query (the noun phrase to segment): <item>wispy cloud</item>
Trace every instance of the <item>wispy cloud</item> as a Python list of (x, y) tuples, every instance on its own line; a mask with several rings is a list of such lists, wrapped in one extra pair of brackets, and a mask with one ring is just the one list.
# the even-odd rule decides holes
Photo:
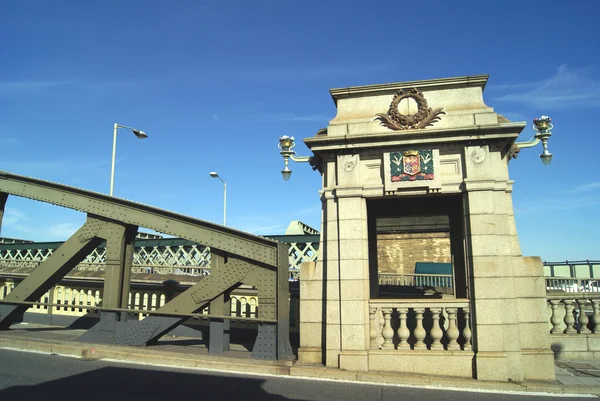
[(579, 197), (577, 198), (560, 198), (548, 199), (538, 202), (534, 206), (522, 208), (515, 208), (515, 213), (520, 214), (525, 214), (544, 213), (552, 211), (578, 209), (597, 206), (600, 205), (600, 198), (596, 197)]
[(508, 85), (491, 86), (490, 90), (510, 91), (510, 93), (496, 97), (496, 101), (517, 103), (534, 108), (546, 108), (544, 109), (575, 107), (600, 107), (600, 79), (590, 75), (589, 69), (572, 69), (566, 64), (559, 67), (555, 75), (545, 80)]
[(593, 181), (588, 183), (575, 186), (562, 192), (563, 193), (551, 196), (536, 202), (535, 206), (520, 208), (515, 208), (515, 212), (519, 214), (523, 214), (544, 213), (552, 211), (566, 210), (591, 207), (600, 205), (600, 197), (590, 192), (600, 191), (600, 181)]
[(30, 220), (25, 214), (17, 209), (11, 208), (6, 210), (2, 220), (2, 225), (9, 226), (13, 227), (21, 224)]
[(573, 189), (573, 192), (578, 192), (578, 193), (591, 191), (600, 190), (600, 182), (591, 182), (586, 184), (580, 185), (578, 186)]
[(15, 234), (11, 236), (40, 241), (55, 241), (66, 240), (76, 232), (80, 228), (80, 224), (72, 223), (60, 223), (47, 226), (40, 226), (30, 217), (18, 209), (14, 208), (8, 208), (5, 213), (2, 220), (3, 229), (8, 229)]
[(80, 227), (78, 225), (71, 223), (59, 223), (51, 226), (46, 229), (47, 237), (51, 240), (65, 240), (72, 236)]
[(115, 89), (121, 89), (124, 87), (135, 85), (135, 82), (130, 80), (112, 81), (97, 81), (81, 79), (59, 80), (22, 79), (22, 80), (0, 81), (0, 95), (29, 94), (35, 94), (53, 92), (65, 89), (72, 89), (95, 92), (106, 92)]
[(535, 205), (524, 207), (515, 207), (515, 214), (526, 214), (545, 213), (553, 211), (568, 210), (600, 206), (600, 198), (595, 194), (587, 194), (596, 190), (600, 190), (600, 182), (591, 182), (591, 183), (580, 185), (562, 193), (564, 194), (572, 194), (576, 193), (580, 195), (575, 196), (571, 195), (567, 196), (549, 196), (546, 198), (535, 202)]
[(275, 123), (288, 122), (321, 122), (326, 123), (334, 117), (324, 114), (314, 114), (298, 115), (294, 113), (276, 113), (272, 114), (252, 114), (245, 117), (258, 122), (271, 122)]
[(300, 79), (315, 78), (333, 76), (353, 76), (365, 74), (374, 74), (384, 72), (390, 68), (390, 63), (354, 64), (323, 65), (318, 63), (310, 66), (282, 66), (266, 68), (223, 70), (220, 74), (226, 78), (231, 79), (251, 80), (270, 79)]
[(70, 80), (61, 81), (29, 80), (16, 80), (14, 81), (0, 81), (0, 92), (15, 91), (31, 91), (40, 90), (68, 85), (74, 82)]
[(511, 121), (525, 121), (529, 119), (517, 112), (505, 112), (503, 113), (502, 113), (505, 117)]
[(308, 215), (318, 215), (321, 213), (322, 209), (322, 205), (319, 203), (314, 206), (301, 209), (296, 212), (297, 215), (305, 216)]
[(3, 137), (5, 138), (0, 138), (0, 147), (5, 147), (11, 145), (19, 144), (20, 142), (18, 138), (14, 137)]
[(280, 225), (276, 224), (266, 225), (242, 226), (240, 230), (259, 235), (274, 235), (283, 234), (287, 226)]
[(0, 156), (3, 160), (0, 170), (8, 171), (9, 172), (43, 179), (64, 184), (92, 190), (104, 190), (106, 184), (99, 174), (109, 170), (110, 160), (96, 159), (83, 160), (78, 158), (48, 159), (37, 160), (19, 159), (11, 159), (10, 148), (0, 148)]

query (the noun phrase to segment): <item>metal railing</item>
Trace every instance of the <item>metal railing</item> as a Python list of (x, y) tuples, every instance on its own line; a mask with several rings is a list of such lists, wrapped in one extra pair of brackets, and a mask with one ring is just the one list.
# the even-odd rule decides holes
[(548, 277), (545, 279), (546, 283), (546, 287), (547, 291), (562, 291), (570, 293), (593, 293), (600, 292), (600, 278), (582, 278), (560, 277)]
[(405, 286), (418, 287), (442, 287), (453, 288), (453, 276), (445, 274), (405, 274), (383, 273), (379, 273), (379, 285)]
[[(190, 241), (177, 238), (167, 238), (163, 239), (137, 239), (133, 259), (133, 272), (151, 274), (173, 274), (197, 276), (204, 276), (210, 274), (211, 258), (211, 252), (209, 247)], [(63, 242), (29, 243), (0, 243), (0, 267), (17, 268), (35, 268), (48, 258)], [(289, 256), (289, 281), (295, 281), (299, 279), (300, 264), (304, 262), (313, 262), (317, 260), (319, 245), (319, 235), (284, 235), (268, 237), (290, 245)], [(106, 258), (106, 250), (104, 245), (93, 250), (75, 269), (82, 271), (103, 271)]]
[(574, 278), (578, 277), (582, 278), (591, 277), (596, 277), (600, 278), (600, 260), (586, 260), (574, 261), (564, 260), (566, 261), (550, 262), (547, 261), (543, 262), (546, 277), (569, 277)]

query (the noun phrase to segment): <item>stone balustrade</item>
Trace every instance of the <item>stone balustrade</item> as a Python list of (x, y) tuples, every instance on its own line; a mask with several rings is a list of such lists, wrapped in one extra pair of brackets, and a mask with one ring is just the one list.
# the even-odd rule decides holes
[(406, 350), (471, 351), (471, 330), (469, 301), (465, 299), (442, 299), (430, 300), (412, 299), (408, 300), (402, 299), (389, 300), (385, 299), (372, 299), (369, 303), (370, 325), (370, 348), (374, 350)]
[(550, 310), (550, 334), (600, 334), (600, 294), (579, 293), (566, 295), (558, 294), (548, 296), (548, 302)]
[(600, 360), (600, 292), (583, 292), (573, 293), (564, 291), (550, 291), (547, 297), (549, 337), (555, 360)]

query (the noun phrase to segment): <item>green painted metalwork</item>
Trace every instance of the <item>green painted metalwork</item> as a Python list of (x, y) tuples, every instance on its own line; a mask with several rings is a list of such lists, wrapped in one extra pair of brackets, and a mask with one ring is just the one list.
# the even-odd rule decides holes
[[(181, 238), (145, 239), (137, 238), (135, 242), (135, 249), (133, 259), (133, 271), (138, 273), (149, 272), (159, 274), (207, 275), (210, 271), (211, 261), (211, 248), (198, 243)], [(23, 267), (34, 267), (50, 256), (63, 242), (30, 242), (28, 243), (0, 243), (0, 267), (16, 268)], [(289, 276), (293, 281), (299, 277), (300, 264), (304, 262), (315, 262), (318, 256), (319, 242), (319, 235), (279, 235), (266, 237), (289, 245)], [(104, 240), (100, 246), (91, 252), (75, 269), (79, 270), (100, 271), (104, 268), (106, 242)]]
[[(82, 336), (80, 340), (112, 344), (145, 345), (152, 343), (185, 320), (185, 316), (196, 312), (212, 302), (221, 315), (230, 292), (244, 283), (257, 287), (261, 304), (258, 319), (275, 320), (277, 324), (261, 323), (256, 344), (257, 352), (253, 353), (257, 358), (288, 359), (293, 357), (289, 343), (288, 260), (289, 246), (265, 238), (149, 206), (88, 191), (0, 171), (0, 193), (7, 193), (82, 211), (88, 214), (86, 222), (73, 236), (57, 248), (12, 291), (6, 296), (0, 309), (0, 329), (6, 329), (28, 306), (22, 302), (32, 302), (38, 299), (104, 241), (106, 245), (104, 256), (105, 274), (103, 308), (100, 321)], [(136, 235), (138, 225), (173, 235), (211, 247), (215, 262), (215, 269), (206, 277), (158, 309), (155, 314), (138, 321), (128, 320), (126, 309), (129, 290)], [(225, 341), (221, 341), (221, 347), (225, 347)]]
[(125, 308), (127, 307), (132, 268), (134, 240), (137, 232), (137, 227), (114, 224), (109, 224), (106, 228), (107, 233), (106, 238), (107, 243), (104, 280), (103, 305), (109, 308)]
[(2, 229), (2, 223), (4, 214), (4, 210), (5, 206), (8, 196), (8, 194), (3, 192), (0, 192), (0, 233), (2, 232), (1, 227)]
[(276, 242), (262, 237), (169, 211), (103, 194), (72, 187), (60, 184), (0, 171), (0, 192), (23, 197), (73, 209), (103, 217), (126, 224), (144, 227), (163, 233), (172, 235), (200, 243), (207, 246), (214, 246), (218, 249), (268, 265), (276, 266)]
[[(83, 226), (68, 240), (60, 248), (60, 252), (55, 252), (36, 269), (4, 299), (7, 301), (36, 301), (81, 261), (90, 251), (96, 247), (101, 240), (96, 234), (103, 222), (89, 216)], [(26, 310), (27, 306), (0, 305), (0, 329), (8, 329), (11, 323)]]

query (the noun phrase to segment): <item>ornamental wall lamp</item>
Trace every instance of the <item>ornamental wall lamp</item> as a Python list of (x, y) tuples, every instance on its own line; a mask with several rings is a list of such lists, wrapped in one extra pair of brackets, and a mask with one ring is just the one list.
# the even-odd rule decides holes
[(292, 171), (289, 167), (289, 161), (290, 159), (296, 162), (310, 162), (313, 157), (307, 156), (301, 156), (297, 155), (293, 149), (295, 146), (294, 137), (285, 135), (279, 138), (279, 145), (280, 153), (284, 160), (284, 168), (281, 172), (282, 176), (284, 180), (289, 180), (292, 173)]
[(520, 149), (534, 147), (541, 141), (543, 148), (543, 152), (539, 155), (544, 165), (550, 165), (553, 155), (548, 150), (548, 140), (551, 135), (551, 131), (554, 127), (551, 123), (551, 118), (547, 116), (542, 116), (538, 118), (533, 119), (533, 129), (535, 132), (534, 136), (529, 141), (523, 142), (515, 142), (512, 157), (515, 158)]

